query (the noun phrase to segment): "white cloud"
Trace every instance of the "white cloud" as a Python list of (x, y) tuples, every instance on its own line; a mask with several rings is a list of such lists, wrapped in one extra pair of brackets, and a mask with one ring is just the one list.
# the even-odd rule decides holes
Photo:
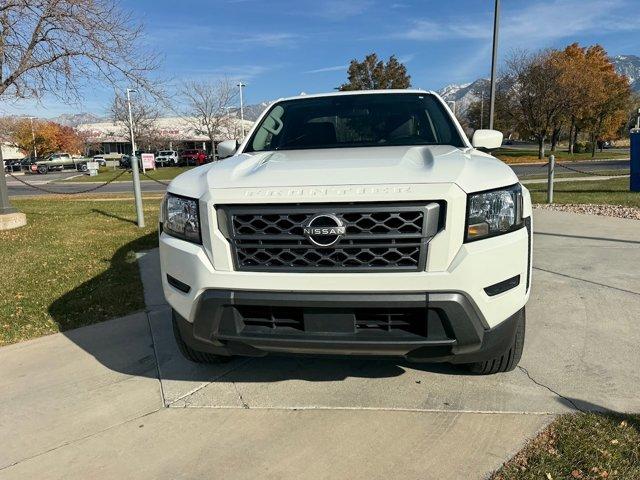
[(409, 63), (410, 62), (414, 59), (416, 55), (412, 53), (410, 54), (403, 55), (398, 58), (398, 61), (403, 64)]
[[(625, 16), (632, 7), (633, 0), (554, 0), (541, 2), (530, 2), (523, 8), (505, 11), (504, 6), (500, 24), (500, 35), (501, 47), (516, 47), (537, 48), (548, 45), (557, 40), (566, 38), (570, 39), (582, 34), (622, 32), (640, 30), (638, 23), (629, 21)], [(418, 41), (490, 40), (492, 35), (493, 11), (488, 11), (484, 17), (477, 17), (472, 21), (467, 18), (448, 18), (437, 21), (430, 19), (415, 19), (404, 32), (393, 34), (392, 37)]]
[(257, 48), (288, 48), (295, 47), (303, 37), (297, 34), (283, 32), (281, 33), (258, 33), (238, 35), (239, 34), (211, 36), (216, 39), (210, 44), (205, 43), (197, 46), (198, 50), (222, 52), (234, 52)]
[(468, 20), (460, 21), (448, 21), (436, 22), (432, 20), (416, 20), (407, 31), (394, 35), (395, 37), (413, 40), (428, 41), (466, 38), (471, 39), (486, 38), (491, 34), (484, 25), (474, 24), (469, 23)]
[(336, 66), (325, 67), (311, 70), (309, 70), (302, 73), (310, 74), (313, 74), (329, 72), (340, 71), (345, 71), (347, 70), (349, 66), (347, 65), (338, 65)]
[(325, 0), (314, 2), (312, 8), (306, 12), (301, 13), (323, 18), (327, 20), (338, 21), (363, 14), (373, 5), (373, 1), (369, 0)]

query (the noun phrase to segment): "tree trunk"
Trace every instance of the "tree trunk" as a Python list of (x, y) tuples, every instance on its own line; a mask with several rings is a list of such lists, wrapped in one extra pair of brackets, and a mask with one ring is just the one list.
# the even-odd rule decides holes
[(596, 154), (596, 146), (597, 148), (596, 141), (596, 136), (597, 135), (593, 134), (591, 136), (591, 157), (594, 158)]
[(547, 136), (543, 135), (538, 137), (538, 158), (540, 159), (544, 159), (545, 157), (545, 143), (546, 137)]
[(573, 141), (574, 149), (577, 142), (579, 133), (579, 129), (577, 125), (575, 125), (573, 135)]
[(561, 126), (553, 129), (551, 143), (551, 152), (555, 152), (556, 150), (561, 130)]
[(570, 123), (569, 138), (569, 152), (572, 156), (574, 154), (575, 142), (574, 135), (573, 137), (575, 126), (575, 121), (572, 117), (571, 125)]

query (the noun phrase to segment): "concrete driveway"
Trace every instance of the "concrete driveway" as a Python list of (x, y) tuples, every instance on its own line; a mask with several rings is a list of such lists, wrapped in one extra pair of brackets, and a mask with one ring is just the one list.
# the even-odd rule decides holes
[(640, 411), (640, 359), (637, 348), (640, 337), (640, 222), (544, 211), (535, 212), (535, 247), (533, 293), (527, 309), (528, 334), (521, 368), (507, 374), (479, 378), (447, 365), (418, 365), (395, 361), (272, 357), (236, 360), (219, 366), (200, 366), (184, 361), (176, 350), (169, 323), (169, 312), (158, 289), (157, 252), (151, 252), (140, 259), (148, 312), (0, 349), (0, 436), (5, 440), (0, 451), (0, 478), (233, 478), (412, 478), (431, 479), (484, 478), (560, 412), (582, 410)]

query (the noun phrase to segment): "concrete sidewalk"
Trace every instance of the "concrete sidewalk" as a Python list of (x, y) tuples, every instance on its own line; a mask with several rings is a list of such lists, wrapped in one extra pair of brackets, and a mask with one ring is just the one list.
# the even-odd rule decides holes
[(145, 289), (146, 312), (0, 349), (0, 436), (5, 440), (0, 451), (0, 478), (155, 478), (360, 478), (481, 479), (507, 459), (552, 419), (554, 413), (580, 409), (640, 411), (640, 359), (638, 355), (640, 304), (640, 222), (536, 210), (533, 293), (527, 309), (528, 332), (521, 368), (507, 374), (479, 378), (445, 365), (415, 365), (399, 361), (269, 357), (261, 359), (239, 359), (223, 365), (204, 366), (187, 363), (177, 351), (169, 323), (169, 312), (158, 286), (157, 251), (139, 258)]

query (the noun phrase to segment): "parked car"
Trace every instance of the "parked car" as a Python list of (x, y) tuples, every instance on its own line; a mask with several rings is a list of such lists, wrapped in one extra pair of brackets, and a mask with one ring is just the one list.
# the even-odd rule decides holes
[(100, 167), (106, 167), (107, 165), (106, 159), (101, 155), (95, 155), (92, 159), (93, 161), (98, 163)]
[(178, 166), (178, 153), (173, 150), (164, 150), (158, 152), (155, 160), (156, 166), (161, 167), (174, 166)]
[(385, 90), (300, 96), (274, 102), (239, 148), (233, 139), (217, 145), (220, 156), (233, 158), (206, 165), (198, 175), (188, 172), (173, 179), (161, 207), (159, 247), (163, 292), (173, 311), (173, 330), (182, 355), (194, 362), (214, 362), (223, 357), (241, 355), (261, 357), (272, 352), (284, 353), (403, 357), (409, 361), (463, 363), (472, 373), (489, 374), (513, 370), (521, 358), (525, 335), (525, 306), (530, 294), (532, 246), (532, 206), (530, 196), (510, 167), (484, 151), (501, 146), (503, 135), (495, 130), (476, 130), (471, 141), (439, 95), (421, 90)]
[(4, 168), (5, 172), (11, 172), (9, 173), (18, 172), (22, 170), (22, 159), (12, 159), (10, 160), (5, 160), (4, 163)]
[(61, 171), (65, 169), (75, 169), (81, 171), (87, 171), (86, 158), (78, 157), (74, 158), (68, 153), (57, 152), (50, 155), (43, 160), (38, 160), (35, 162), (37, 174), (45, 174), (53, 170)]
[[(124, 155), (120, 158), (119, 163), (119, 168), (124, 169), (131, 169), (132, 165), (131, 160), (131, 156), (129, 155)], [(140, 155), (136, 155), (138, 162), (138, 170), (142, 171), (142, 164)]]
[(193, 164), (193, 166), (202, 164), (206, 163), (203, 159), (203, 155), (206, 160), (206, 154), (203, 150), (199, 149), (188, 149), (182, 151), (179, 156), (179, 164), (188, 166)]

